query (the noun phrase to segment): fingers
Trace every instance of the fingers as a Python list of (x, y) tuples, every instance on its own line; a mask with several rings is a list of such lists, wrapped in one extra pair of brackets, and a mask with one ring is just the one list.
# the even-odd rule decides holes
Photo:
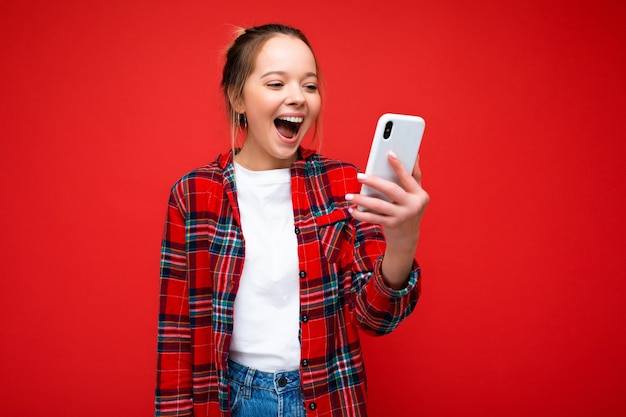
[(419, 158), (416, 161), (412, 174), (409, 173), (395, 153), (390, 152), (388, 156), (388, 162), (396, 174), (399, 180), (399, 185), (393, 182), (374, 176), (368, 176), (364, 174), (358, 174), (359, 181), (368, 186), (383, 194), (392, 201), (400, 203), (403, 197), (406, 193), (415, 194), (420, 192), (421, 188), (421, 171), (418, 164)]
[(405, 169), (400, 160), (394, 153), (390, 152), (388, 160), (399, 179), (400, 184), (377, 177), (359, 173), (358, 178), (359, 182), (385, 195), (391, 202), (372, 196), (357, 194), (350, 194), (345, 197), (355, 205), (366, 209), (366, 211), (358, 210), (353, 210), (353, 216), (359, 220), (377, 223), (381, 223), (386, 218), (402, 215), (403, 210), (412, 207), (409, 212), (428, 203), (423, 202), (427, 195), (421, 186), (421, 171), (419, 165), (419, 156), (416, 160), (414, 168), (411, 174)]
[(421, 169), (419, 165), (419, 155), (418, 153), (415, 163), (412, 174), (413, 177), (421, 188), (421, 182), (422, 178)]
[[(347, 194), (345, 197), (347, 201), (351, 201), (354, 205), (351, 211), (357, 214), (356, 219), (366, 221), (373, 222), (374, 215), (379, 216), (388, 216), (393, 214), (395, 204), (374, 196), (369, 196), (361, 194)], [(379, 224), (379, 221), (375, 222)]]
[(394, 170), (400, 181), (400, 183), (404, 189), (410, 192), (414, 191), (415, 185), (415, 181), (412, 180), (414, 179), (412, 176), (406, 169), (396, 154), (392, 150), (388, 156), (388, 161)]
[(362, 211), (353, 207), (349, 209), (349, 210), (353, 218), (359, 221), (375, 224), (384, 224), (389, 216), (375, 211)]

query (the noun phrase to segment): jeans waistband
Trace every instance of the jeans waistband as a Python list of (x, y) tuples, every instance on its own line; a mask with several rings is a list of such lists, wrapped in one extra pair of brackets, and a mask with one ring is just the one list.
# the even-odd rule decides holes
[(228, 371), (229, 379), (245, 387), (246, 391), (252, 388), (270, 390), (278, 393), (285, 392), (296, 389), (300, 389), (300, 375), (299, 371), (284, 371), (272, 373), (259, 371), (228, 359)]

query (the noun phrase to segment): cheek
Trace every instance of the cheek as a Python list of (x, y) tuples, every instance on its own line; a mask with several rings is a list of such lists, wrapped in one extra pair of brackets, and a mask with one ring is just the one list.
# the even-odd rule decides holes
[(260, 115), (272, 111), (272, 107), (276, 104), (274, 104), (275, 100), (272, 95), (253, 87), (244, 88), (243, 94), (246, 112), (250, 113), (254, 113)]
[(317, 97), (310, 100), (309, 103), (309, 114), (315, 118), (316, 120), (321, 110), (321, 99), (318, 95)]

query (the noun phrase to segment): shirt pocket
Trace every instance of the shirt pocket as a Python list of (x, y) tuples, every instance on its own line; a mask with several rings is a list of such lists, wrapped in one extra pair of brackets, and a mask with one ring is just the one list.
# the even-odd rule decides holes
[(352, 225), (352, 218), (346, 207), (345, 209), (337, 209), (330, 213), (316, 218), (318, 237), (321, 248), (321, 253), (329, 263), (334, 264), (339, 263), (341, 260), (352, 256), (352, 244), (354, 235)]

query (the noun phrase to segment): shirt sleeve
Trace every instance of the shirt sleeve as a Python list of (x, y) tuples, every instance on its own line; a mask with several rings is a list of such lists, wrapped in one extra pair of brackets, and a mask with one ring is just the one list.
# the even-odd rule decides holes
[(414, 260), (407, 282), (404, 288), (397, 290), (390, 288), (385, 281), (382, 272), (382, 263), (385, 246), (384, 239), (381, 228), (377, 225), (357, 223), (355, 237), (355, 258), (353, 274), (353, 287), (356, 291), (355, 318), (359, 327), (369, 334), (374, 335), (383, 335), (392, 331), (407, 317), (412, 313), (420, 295), (420, 269), (418, 263)]
[(191, 334), (190, 330), (185, 229), (185, 213), (176, 186), (172, 191), (169, 200), (161, 251), (157, 357), (157, 380), (155, 394), (155, 416), (192, 416)]

